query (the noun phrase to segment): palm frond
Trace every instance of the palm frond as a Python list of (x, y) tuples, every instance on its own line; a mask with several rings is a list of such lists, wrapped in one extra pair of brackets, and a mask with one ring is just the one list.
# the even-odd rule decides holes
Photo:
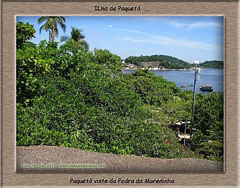
[(64, 32), (66, 32), (66, 25), (64, 23), (60, 22), (59, 23)]
[(67, 41), (69, 38), (69, 37), (65, 35), (66, 36), (61, 36), (60, 41), (63, 42)]
[(60, 16), (60, 17), (65, 23), (66, 20), (64, 16)]
[(38, 24), (39, 24), (47, 20), (48, 20), (49, 17), (47, 16), (43, 16), (38, 19)]
[(85, 37), (81, 32), (83, 31), (80, 29), (72, 27), (71, 36), (72, 39), (77, 42), (80, 40), (85, 38)]
[(43, 29), (44, 30), (47, 32), (48, 32), (49, 28), (49, 26), (44, 24), (44, 25), (41, 26), (39, 30), (40, 30), (40, 35)]
[(59, 32), (57, 27), (56, 26), (53, 32), (55, 32), (55, 37), (58, 37)]
[(65, 20), (66, 22), (65, 17), (61, 16), (43, 16), (39, 18), (38, 21), (39, 24), (45, 21), (47, 21), (41, 26), (40, 30), (40, 34), (43, 29), (46, 31), (49, 31), (49, 36), (50, 34), (49, 38), (50, 40), (54, 40), (56, 36), (57, 38), (59, 33), (58, 28), (58, 26), (57, 28), (58, 24), (59, 24), (61, 28), (62, 28), (65, 33), (66, 31), (66, 25), (64, 24)]

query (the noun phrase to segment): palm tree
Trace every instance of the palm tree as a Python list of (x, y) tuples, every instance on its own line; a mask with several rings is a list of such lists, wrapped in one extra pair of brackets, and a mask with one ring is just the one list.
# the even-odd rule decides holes
[(66, 31), (66, 25), (64, 24), (65, 20), (65, 17), (61, 16), (43, 16), (38, 19), (38, 24), (40, 24), (44, 22), (45, 22), (40, 28), (40, 34), (42, 30), (46, 30), (44, 31), (49, 32), (49, 39), (50, 41), (54, 41), (56, 36), (57, 38), (58, 36), (58, 26), (59, 24), (61, 28), (62, 28), (65, 33)]
[(72, 46), (76, 48), (81, 48), (88, 49), (88, 44), (85, 40), (84, 41), (85, 37), (82, 33), (82, 30), (77, 28), (72, 27), (72, 29), (70, 37), (66, 36), (62, 36), (61, 38), (61, 42), (65, 42), (64, 41), (71, 43)]

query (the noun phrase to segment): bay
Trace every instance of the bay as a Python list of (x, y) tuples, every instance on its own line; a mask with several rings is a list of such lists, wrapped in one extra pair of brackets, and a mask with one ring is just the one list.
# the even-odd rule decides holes
[[(201, 76), (199, 81), (197, 81), (196, 92), (199, 93), (208, 94), (209, 92), (199, 90), (201, 86), (208, 83), (212, 85), (213, 91), (218, 92), (223, 92), (224, 90), (224, 73), (223, 69), (203, 68), (202, 68), (200, 73), (197, 75)], [(175, 82), (177, 86), (184, 90), (188, 89), (193, 90), (193, 86), (184, 88), (180, 87), (184, 85), (189, 85), (193, 84), (194, 80), (194, 70), (190, 69), (191, 70), (150, 70), (150, 72), (152, 72), (157, 76), (162, 76), (169, 81), (171, 81)], [(123, 73), (131, 73), (135, 72), (135, 70), (123, 70)]]

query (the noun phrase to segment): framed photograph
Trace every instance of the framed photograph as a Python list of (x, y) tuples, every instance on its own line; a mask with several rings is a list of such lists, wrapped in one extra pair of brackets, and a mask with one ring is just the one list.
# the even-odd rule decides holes
[(2, 44), (1, 48), (2, 66), (2, 94), (1, 175), (1, 183), (2, 187), (49, 186), (210, 186), (238, 186), (238, 153), (239, 149), (238, 106), (238, 83), (239, 67), (238, 62), (239, 2), (234, 0), (230, 1), (150, 1), (129, 2), (121, 1), (54, 1), (2, 0)]

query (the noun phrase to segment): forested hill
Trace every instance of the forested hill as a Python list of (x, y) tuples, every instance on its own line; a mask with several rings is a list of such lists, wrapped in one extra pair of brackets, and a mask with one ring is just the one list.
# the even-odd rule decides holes
[(220, 61), (215, 60), (211, 61), (206, 61), (200, 64), (201, 67), (210, 68), (223, 68), (223, 61)]
[(158, 67), (175, 69), (188, 68), (192, 67), (191, 66), (190, 64), (184, 61), (174, 57), (165, 55), (152, 55), (150, 56), (131, 56), (125, 59), (125, 63), (129, 64), (133, 64), (139, 67), (141, 66), (146, 67), (150, 67), (148, 66), (154, 67)]

